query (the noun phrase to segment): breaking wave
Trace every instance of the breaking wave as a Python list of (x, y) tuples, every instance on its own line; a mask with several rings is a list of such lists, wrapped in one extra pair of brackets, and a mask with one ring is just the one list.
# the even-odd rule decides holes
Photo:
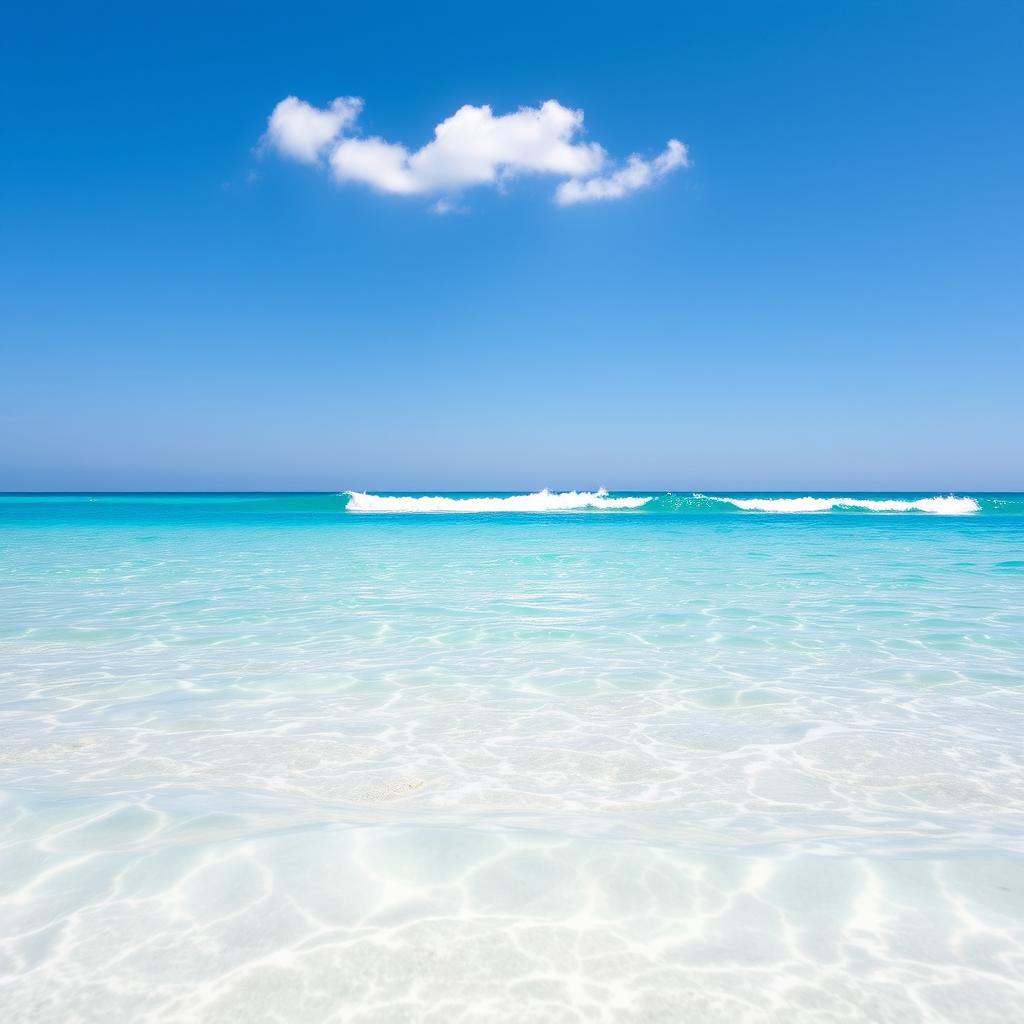
[(665, 514), (764, 513), (773, 514), (854, 513), (920, 513), (936, 515), (970, 515), (982, 511), (982, 506), (976, 498), (956, 495), (913, 497), (882, 495), (871, 497), (837, 496), (753, 496), (747, 497), (701, 494), (659, 494), (643, 496), (611, 496), (606, 490), (554, 492), (545, 489), (531, 494), (493, 495), (389, 495), (350, 491), (344, 494), (346, 511), (357, 513), (527, 513), (641, 511), (646, 514)]
[(941, 496), (909, 499), (875, 499), (851, 497), (797, 497), (745, 498), (723, 497), (694, 494), (694, 498), (731, 505), (744, 511), (772, 513), (819, 513), (844, 509), (857, 511), (880, 512), (920, 512), (945, 515), (958, 515), (973, 514), (982, 510), (979, 503), (974, 497)]
[(583, 491), (551, 492), (546, 489), (532, 494), (488, 497), (410, 496), (375, 495), (362, 492), (346, 492), (348, 499), (346, 511), (360, 513), (474, 513), (519, 512), (537, 513), (594, 510), (620, 510), (639, 509), (650, 501), (651, 497), (609, 497), (604, 488), (594, 492)]

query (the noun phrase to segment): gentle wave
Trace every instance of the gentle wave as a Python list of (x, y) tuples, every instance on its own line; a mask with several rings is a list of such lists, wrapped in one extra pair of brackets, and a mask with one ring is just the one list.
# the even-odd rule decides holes
[(610, 496), (606, 490), (555, 492), (546, 489), (530, 494), (484, 496), (416, 495), (383, 495), (351, 491), (344, 493), (346, 511), (357, 513), (527, 513), (627, 511), (668, 514), (731, 512), (781, 514), (806, 514), (835, 512), (870, 513), (918, 513), (953, 516), (971, 515), (983, 511), (980, 502), (975, 497), (947, 495), (906, 498), (884, 497), (872, 498), (848, 496), (798, 496), (744, 497), (707, 495), (702, 493), (635, 496)]
[(346, 492), (348, 499), (346, 511), (360, 513), (470, 513), (525, 512), (536, 513), (593, 510), (638, 509), (650, 501), (650, 497), (609, 497), (604, 488), (594, 492), (551, 492), (545, 489), (532, 494), (497, 497), (477, 497), (459, 498), (439, 496), (424, 496), (420, 497), (375, 495), (362, 492)]
[(818, 513), (844, 509), (874, 512), (920, 512), (945, 515), (964, 515), (978, 513), (981, 509), (979, 502), (972, 497), (938, 496), (915, 499), (873, 499), (850, 497), (806, 497), (753, 498), (747, 499), (694, 494), (695, 498), (732, 505), (740, 510), (770, 513)]

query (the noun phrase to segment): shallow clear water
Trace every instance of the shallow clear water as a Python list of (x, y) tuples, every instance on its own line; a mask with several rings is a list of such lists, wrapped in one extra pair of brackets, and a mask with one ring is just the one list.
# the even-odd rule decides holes
[[(358, 514), (344, 495), (0, 497), (0, 994), (6, 1021), (922, 1021), (1004, 1022), (1019, 1017), (1024, 988), (1024, 496), (975, 496), (977, 509), (954, 515), (829, 504), (763, 513), (735, 501), (668, 495), (635, 508), (559, 513)], [(929, 497), (869, 495), (881, 503)]]

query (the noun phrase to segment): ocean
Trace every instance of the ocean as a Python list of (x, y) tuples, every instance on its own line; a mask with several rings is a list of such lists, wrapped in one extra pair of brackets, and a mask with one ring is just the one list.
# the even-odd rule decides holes
[(639, 491), (475, 495), (270, 494), (0, 495), (0, 1017), (7, 1022), (131, 1021), (562, 1022), (1008, 1023), (1024, 1008), (1024, 494), (657, 494)]

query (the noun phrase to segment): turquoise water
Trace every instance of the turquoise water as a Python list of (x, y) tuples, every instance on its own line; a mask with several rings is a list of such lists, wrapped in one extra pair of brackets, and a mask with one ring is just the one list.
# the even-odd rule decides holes
[(5, 1021), (311, 1021), (1009, 1022), (1024, 1001), (1024, 495), (608, 495), (28, 495), (0, 497), (0, 997)]

